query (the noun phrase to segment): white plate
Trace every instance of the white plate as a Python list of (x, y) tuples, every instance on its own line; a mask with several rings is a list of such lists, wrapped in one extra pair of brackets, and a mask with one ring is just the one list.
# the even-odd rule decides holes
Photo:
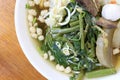
[[(16, 0), (15, 13), (15, 20), (16, 32), (18, 39), (18, 40), (23, 51), (25, 55), (30, 62), (38, 72), (39, 72), (49, 80), (69, 80), (69, 77), (66, 75), (62, 73), (60, 73), (57, 71), (56, 71), (55, 67), (54, 67), (47, 63), (47, 61), (43, 60), (43, 59), (40, 55), (40, 54), (36, 49), (32, 41), (31, 42), (31, 38), (30, 38), (26, 23), (27, 23), (26, 20), (26, 14), (25, 5), (27, 1), (28, 0)], [(90, 79), (93, 80), (120, 80), (120, 73), (117, 73), (117, 74), (110, 76), (100, 78), (94, 79)], [(89, 79), (84, 79), (87, 80)]]

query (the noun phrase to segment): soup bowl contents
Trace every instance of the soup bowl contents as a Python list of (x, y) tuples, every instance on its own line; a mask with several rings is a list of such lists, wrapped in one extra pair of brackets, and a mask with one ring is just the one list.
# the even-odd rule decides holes
[(41, 45), (37, 47), (44, 52), (40, 55), (45, 59), (55, 64), (56, 70), (63, 72), (67, 74), (71, 74), (70, 79), (71, 80), (82, 80), (85, 78), (83, 77), (90, 78), (96, 78), (114, 74), (117, 73), (116, 64), (117, 66), (117, 56), (119, 56), (120, 50), (120, 35), (119, 37), (120, 29), (120, 20), (119, 22), (120, 17), (119, 12), (120, 14), (120, 6), (118, 1), (114, 0), (62, 0), (28, 0), (27, 5), (26, 3), (27, 16), (27, 20), (28, 24), (29, 32), (32, 38), (36, 40)]

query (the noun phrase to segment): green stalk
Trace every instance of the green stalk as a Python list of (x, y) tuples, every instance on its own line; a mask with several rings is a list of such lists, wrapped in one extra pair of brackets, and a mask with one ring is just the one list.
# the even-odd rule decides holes
[(79, 25), (79, 20), (72, 22), (70, 22), (70, 27), (72, 27), (78, 25)]
[(37, 20), (37, 18), (35, 17), (32, 22), (34, 25)]
[(69, 0), (74, 3), (75, 3), (75, 0)]
[(79, 19), (79, 23), (80, 31), (81, 35), (80, 33), (81, 39), (81, 49), (84, 49), (84, 43), (85, 45), (84, 40), (84, 33), (83, 22), (83, 18), (81, 13), (80, 12)]
[(63, 34), (67, 33), (72, 32), (79, 29), (79, 25), (71, 28), (62, 29), (58, 28), (59, 29), (56, 28), (52, 29), (52, 33), (55, 34), (59, 33), (57, 34)]
[(115, 68), (112, 68), (108, 69), (103, 69), (99, 70), (86, 73), (86, 77), (89, 78), (94, 78), (101, 77), (109, 75), (115, 74), (116, 72)]
[(25, 5), (26, 9), (30, 9), (31, 8), (29, 4), (28, 3)]
[(81, 71), (78, 76), (76, 80), (83, 80), (84, 76), (85, 73), (83, 72), (85, 71)]
[(89, 25), (87, 24), (84, 31), (84, 35), (85, 37), (83, 38), (86, 38), (86, 35), (88, 31)]
[(94, 58), (95, 56), (95, 48), (93, 40), (94, 40), (94, 36), (92, 39), (91, 37), (91, 55), (92, 53)]

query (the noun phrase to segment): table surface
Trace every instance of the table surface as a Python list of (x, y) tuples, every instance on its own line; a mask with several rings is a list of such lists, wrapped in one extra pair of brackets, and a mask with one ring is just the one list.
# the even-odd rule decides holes
[(18, 42), (16, 35), (14, 23), (14, 14), (15, 2), (17, 1), (13, 0), (0, 0), (0, 80), (47, 80), (39, 73), (38, 73), (28, 61), (22, 51)]

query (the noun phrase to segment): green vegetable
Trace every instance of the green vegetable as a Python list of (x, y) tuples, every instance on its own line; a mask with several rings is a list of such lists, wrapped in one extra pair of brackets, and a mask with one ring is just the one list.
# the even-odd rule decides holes
[(69, 0), (74, 3), (75, 3), (75, 0)]
[(36, 17), (35, 17), (32, 22), (34, 25), (36, 23), (37, 19)]
[(74, 75), (70, 77), (70, 80), (76, 80), (76, 74), (74, 74)]
[(70, 22), (73, 22), (78, 20), (78, 15), (74, 14), (76, 15), (71, 16)]
[(80, 72), (81, 73), (75, 73), (72, 77), (71, 75), (70, 80), (83, 80), (84, 78), (85, 73), (82, 69)]
[[(90, 13), (84, 10), (81, 12), (76, 11), (74, 15), (72, 17), (71, 15), (70, 21), (67, 25), (63, 26), (48, 28), (48, 31), (47, 29), (44, 43), (43, 48), (46, 53), (49, 49), (51, 51), (53, 56), (55, 57), (55, 63), (65, 66), (63, 67), (70, 66), (73, 71), (81, 72), (80, 74), (76, 73), (69, 79), (74, 80), (82, 80), (82, 77), (83, 79), (85, 73), (89, 71), (89, 72), (95, 70), (95, 69), (99, 69), (101, 68), (96, 65), (97, 64), (99, 63), (95, 53), (96, 51), (95, 49), (96, 45), (96, 41), (99, 34), (99, 32), (95, 27), (91, 27), (96, 25), (91, 21), (93, 21), (92, 18), (93, 18)], [(76, 4), (74, 3), (69, 3), (67, 7), (69, 8), (71, 12), (73, 11)], [(64, 49), (67, 43), (67, 48), (70, 54), (71, 55), (65, 55), (63, 52), (63, 47)], [(60, 49), (56, 44), (56, 42), (59, 42), (60, 44)], [(52, 26), (56, 26), (58, 25), (54, 25)]]
[(48, 48), (52, 53), (52, 54), (55, 58), (55, 61), (59, 64), (65, 66), (63, 67), (67, 67), (68, 64), (67, 59), (67, 58), (58, 47), (56, 44), (54, 39), (53, 39), (51, 34), (49, 33), (47, 33), (45, 41), (46, 48), (47, 46)]
[(79, 19), (79, 24), (80, 30), (81, 36), (80, 34), (81, 40), (81, 49), (84, 49), (84, 37), (83, 24), (83, 18), (81, 13), (80, 12)]
[(109, 75), (115, 74), (116, 72), (115, 68), (112, 68), (108, 69), (103, 69), (90, 72), (87, 72), (86, 75), (87, 78), (94, 78), (101, 77)]
[[(99, 62), (97, 58), (95, 53), (96, 51), (96, 43), (98, 36), (100, 33), (100, 32), (96, 27), (92, 27), (97, 25), (95, 25), (94, 17), (87, 11), (85, 9), (82, 5), (78, 5), (75, 0), (69, 0), (71, 1), (66, 7), (69, 9), (70, 13), (74, 13), (70, 16), (70, 20), (69, 23), (63, 26), (52, 25), (54, 26), (52, 27), (44, 27), (48, 29), (45, 32), (45, 40), (40, 43), (41, 47), (38, 48), (38, 50), (41, 50), (45, 52), (42, 54), (49, 52), (47, 51), (51, 51), (51, 55), (54, 56), (55, 60), (54, 60), (56, 64), (59, 64), (65, 67), (70, 66), (73, 72), (75, 72), (71, 78), (69, 79), (72, 80), (83, 80), (83, 79), (86, 73), (86, 77), (90, 78), (94, 78), (103, 76), (110, 75), (116, 73), (116, 70), (113, 68), (107, 69), (103, 66), (96, 65), (100, 63)], [(26, 7), (26, 9), (34, 9), (38, 12), (37, 13), (42, 9), (36, 9), (40, 6), (38, 5), (31, 7), (27, 2)], [(65, 11), (62, 10), (60, 14), (64, 13), (63, 20), (62, 20), (63, 22), (66, 18), (68, 14), (64, 14)], [(32, 22), (34, 25), (37, 21), (37, 17), (34, 17), (33, 21)], [(66, 52), (69, 52), (69, 55), (66, 55), (65, 50), (63, 53), (63, 49), (64, 51), (66, 47)], [(51, 17), (48, 14), (47, 18)], [(75, 10), (75, 13), (72, 12)], [(93, 71), (93, 70), (97, 70), (98, 71)], [(74, 9), (76, 8), (76, 10)], [(81, 10), (78, 10), (79, 9)]]
[[(65, 66), (69, 65), (72, 69), (72, 70), (79, 71), (81, 70), (86, 71), (91, 71), (97, 68), (96, 63), (98, 63), (97, 56), (96, 58), (95, 51), (96, 43), (95, 43), (97, 39), (97, 35), (100, 34), (96, 32), (99, 31), (94, 28), (95, 27), (90, 26), (94, 24), (91, 21), (91, 16), (88, 12), (84, 11), (84, 12), (78, 14), (78, 12), (75, 13), (71, 18), (71, 19), (75, 19), (75, 22), (74, 20), (69, 22), (69, 24), (65, 26), (61, 26), (57, 27), (49, 28), (50, 30), (45, 32), (48, 32), (45, 39), (46, 47), (48, 47), (47, 49), (51, 50), (52, 54), (55, 58), (55, 61), (60, 64)], [(68, 56), (65, 55), (62, 51), (62, 49), (66, 43), (68, 44), (69, 48), (70, 55)], [(59, 42), (60, 42), (61, 48), (61, 49), (58, 48), (55, 43), (56, 41)], [(72, 25), (72, 27), (70, 26), (68, 25)], [(86, 19), (87, 17), (88, 19), (88, 20)]]
[(88, 31), (89, 25), (87, 23), (84, 31), (84, 35), (86, 39), (86, 35)]
[(77, 25), (79, 25), (79, 20), (72, 22), (70, 22), (70, 26), (73, 27)]
[(78, 76), (76, 80), (83, 80), (84, 76), (85, 73), (83, 72), (85, 71), (81, 71)]
[(26, 9), (30, 9), (31, 8), (29, 4), (28, 3), (25, 5)]
[(91, 14), (89, 12), (85, 11), (84, 10), (85, 15), (84, 16), (85, 23), (89, 25), (89, 26), (93, 26), (94, 25), (93, 21), (92, 17), (93, 18)]
[(75, 31), (79, 29), (79, 25), (71, 28), (59, 29), (61, 28), (54, 28), (51, 30), (53, 34), (63, 34)]
[(69, 3), (68, 4), (66, 7), (70, 10), (71, 13), (74, 9), (76, 4), (75, 5), (75, 0), (73, 0)]

